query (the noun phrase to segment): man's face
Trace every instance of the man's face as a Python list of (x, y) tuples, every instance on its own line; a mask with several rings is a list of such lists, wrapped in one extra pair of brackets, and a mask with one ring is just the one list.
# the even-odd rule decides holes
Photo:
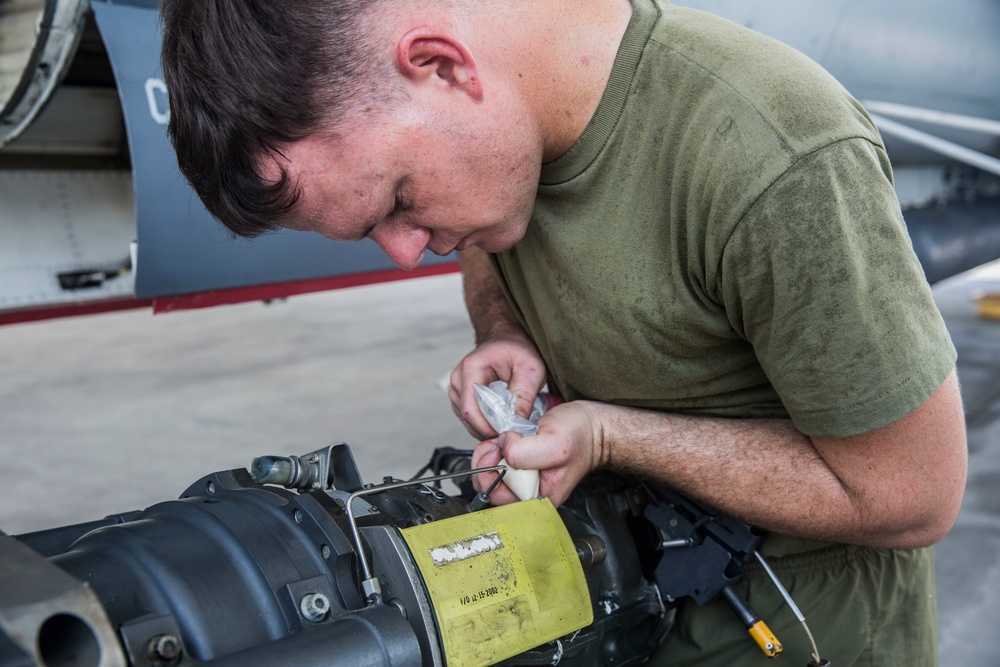
[(383, 113), (352, 122), (338, 131), (339, 138), (314, 136), (283, 147), (284, 164), (301, 195), (291, 218), (281, 224), (296, 230), (313, 231), (333, 240), (372, 239), (400, 267), (409, 270), (417, 266), (427, 250), (439, 255), (476, 246), (491, 253), (509, 249), (523, 237), (533, 207), (542, 158), (542, 147), (523, 123), (498, 121), (463, 125), (451, 116), (436, 114), (432, 120), (407, 118), (404, 114)]

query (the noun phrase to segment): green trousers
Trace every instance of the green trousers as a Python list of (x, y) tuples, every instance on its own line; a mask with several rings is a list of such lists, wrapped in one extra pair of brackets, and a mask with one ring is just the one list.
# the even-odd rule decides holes
[[(894, 550), (832, 544), (813, 551), (769, 558), (768, 562), (805, 616), (822, 658), (829, 660), (833, 667), (936, 667), (938, 663), (937, 642), (937, 619), (932, 549)], [(764, 656), (726, 603), (721, 600), (701, 607), (689, 600), (680, 608), (676, 625), (649, 664), (665, 667), (782, 667), (805, 667), (812, 659), (808, 637), (758, 563), (753, 562), (738, 586), (752, 607), (774, 632), (785, 650), (774, 659)]]

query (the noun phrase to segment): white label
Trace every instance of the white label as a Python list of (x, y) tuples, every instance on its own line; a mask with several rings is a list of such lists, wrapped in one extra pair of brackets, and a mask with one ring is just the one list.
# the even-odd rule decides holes
[(470, 558), (503, 548), (503, 542), (496, 531), (478, 536), (428, 549), (429, 554), (435, 566), (441, 566)]

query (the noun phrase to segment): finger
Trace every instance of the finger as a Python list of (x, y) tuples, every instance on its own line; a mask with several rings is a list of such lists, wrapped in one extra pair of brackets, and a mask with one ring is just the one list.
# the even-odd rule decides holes
[(552, 439), (539, 435), (523, 436), (512, 431), (501, 434), (498, 440), (498, 446), (508, 464), (515, 468), (527, 470), (533, 469), (544, 470), (562, 465), (567, 456), (559, 456), (560, 453), (567, 454), (566, 449), (556, 443), (554, 448)]
[[(497, 439), (483, 441), (474, 451), (472, 459), (472, 468), (478, 468), (499, 465), (503, 458), (502, 453), (497, 445)], [(519, 499), (505, 484), (501, 483), (492, 490), (489, 497), (492, 505), (500, 505), (518, 501)], [(473, 484), (477, 491), (481, 492), (489, 488), (499, 475), (499, 472), (485, 472), (476, 474), (473, 480)]]
[(545, 381), (545, 373), (543, 367), (533, 365), (523, 368), (518, 368), (508, 382), (508, 390), (516, 396), (515, 413), (521, 417), (528, 418), (532, 411), (534, 401)]
[(482, 434), (481, 438), (494, 438), (499, 435), (489, 422), (483, 415), (475, 393), (474, 383), (468, 382), (463, 386), (460, 401), (460, 410), (459, 417), (463, 422), (467, 424), (467, 428), (473, 429)]
[(450, 377), (449, 398), (453, 412), (471, 435), (479, 440), (496, 437), (498, 435), (483, 416), (476, 400), (473, 386), (475, 382), (469, 378), (464, 368), (466, 364), (462, 363), (452, 373)]
[(475, 436), (480, 440), (486, 439), (486, 436), (480, 437), (464, 419), (462, 413), (462, 397), (461, 393), (462, 377), (458, 367), (451, 373), (448, 391), (448, 396), (453, 412), (459, 419), (470, 433)]
[(515, 406), (515, 413), (520, 416), (526, 419), (530, 417), (533, 407), (536, 394), (531, 393), (523, 390), (511, 390), (516, 399)]
[[(496, 439), (485, 440), (475, 447), (471, 459), (471, 465), (472, 469), (496, 466), (502, 458), (502, 454), (498, 448)], [(497, 472), (486, 472), (473, 475), (473, 485), (477, 491), (481, 491), (488, 487), (494, 481), (498, 474)]]
[(494, 438), (484, 440), (477, 445), (473, 451), (471, 464), (473, 468), (496, 466), (503, 455), (498, 445), (498, 440)]
[(460, 399), (456, 397), (450, 397), (452, 411), (465, 428), (469, 434), (477, 440), (481, 441), (496, 436), (495, 432), (484, 433), (466, 420), (463, 415), (463, 411), (460, 404)]

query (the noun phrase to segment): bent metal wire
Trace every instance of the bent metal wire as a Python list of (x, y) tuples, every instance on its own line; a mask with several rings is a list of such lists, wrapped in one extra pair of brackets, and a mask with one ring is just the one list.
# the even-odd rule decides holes
[(504, 465), (493, 466), (459, 471), (404, 481), (386, 483), (366, 488), (353, 492), (346, 501), (346, 511), (353, 538), (363, 573), (362, 590), (364, 597), (368, 600), (370, 605), (380, 603), (381, 597), (381, 587), (377, 578), (372, 573), (361, 542), (356, 520), (353, 511), (353, 502), (360, 497), (389, 490), (432, 483), (458, 477), (463, 477), (486, 472), (505, 472), (508, 467)]

